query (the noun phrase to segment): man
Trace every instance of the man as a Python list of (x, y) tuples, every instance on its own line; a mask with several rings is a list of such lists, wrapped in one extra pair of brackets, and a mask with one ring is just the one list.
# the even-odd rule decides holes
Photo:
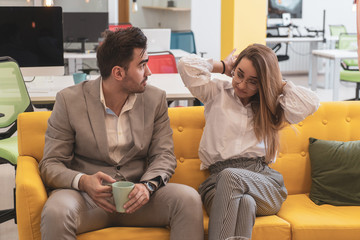
[[(147, 77), (152, 74), (147, 65), (146, 38), (140, 29), (133, 27), (115, 32), (107, 32), (107, 36), (97, 52), (97, 59), (101, 77), (93, 81), (87, 81), (65, 89), (57, 94), (55, 107), (49, 120), (45, 140), (44, 156), (39, 166), (42, 178), (47, 187), (52, 191), (42, 211), (41, 229), (42, 239), (76, 239), (76, 234), (112, 226), (133, 226), (156, 227), (171, 226), (171, 239), (203, 239), (203, 225), (201, 200), (196, 190), (184, 185), (167, 183), (174, 172), (176, 161), (173, 151), (172, 131), (169, 122), (165, 92), (151, 86), (146, 86)], [(137, 183), (129, 196), (129, 200), (124, 206), (126, 214), (117, 213), (112, 199), (111, 188), (105, 184), (123, 180)]]

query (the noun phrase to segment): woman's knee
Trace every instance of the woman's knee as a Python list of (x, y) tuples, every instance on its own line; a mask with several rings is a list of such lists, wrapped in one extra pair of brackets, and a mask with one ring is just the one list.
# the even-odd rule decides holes
[(248, 209), (254, 212), (255, 215), (256, 212), (256, 203), (255, 199), (251, 196), (247, 194), (244, 194), (240, 201), (241, 206), (243, 206)]

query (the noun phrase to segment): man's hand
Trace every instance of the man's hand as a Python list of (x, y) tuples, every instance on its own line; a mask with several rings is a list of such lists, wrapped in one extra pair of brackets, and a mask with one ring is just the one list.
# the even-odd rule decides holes
[(125, 210), (126, 208), (126, 213), (132, 213), (139, 209), (140, 208), (148, 202), (150, 198), (150, 194), (148, 189), (146, 188), (144, 184), (140, 183), (139, 184), (135, 184), (134, 188), (130, 193), (128, 197), (129, 197), (129, 201), (124, 205)]
[(102, 185), (102, 182), (105, 181), (111, 183), (115, 182), (117, 181), (108, 175), (102, 172), (97, 172), (96, 174), (90, 175), (83, 175), (81, 176), (79, 181), (79, 185), (78, 185), (80, 190), (86, 192), (94, 201), (98, 206), (111, 213), (116, 211), (116, 207), (107, 200), (112, 196), (112, 187), (110, 186), (106, 186)]

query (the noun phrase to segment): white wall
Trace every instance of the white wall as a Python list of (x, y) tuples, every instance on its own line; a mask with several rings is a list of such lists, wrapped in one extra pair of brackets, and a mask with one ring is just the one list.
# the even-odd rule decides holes
[(63, 12), (107, 12), (108, 10), (108, 1), (106, 0), (91, 0), (87, 1), (83, 0), (54, 0), (54, 5), (57, 6), (61, 6), (63, 10)]
[(220, 60), (221, 32), (221, 0), (193, 0), (191, 6), (191, 28), (194, 33), (196, 43), (197, 51), (198, 53), (203, 52), (207, 53), (203, 56), (207, 58), (212, 58), (216, 60)]
[(109, 19), (109, 23), (118, 23), (118, 10), (117, 12), (118, 6), (118, 1), (116, 0), (108, 0), (108, 7)]
[(0, 6), (33, 6), (34, 4), (34, 2), (32, 1), (27, 2), (26, 0), (0, 0)]
[[(130, 4), (130, 15), (129, 13), (130, 23), (133, 25), (142, 28), (170, 28), (173, 30), (189, 30), (191, 26), (190, 25), (190, 11), (179, 11), (179, 12), (163, 10), (151, 9), (146, 9), (141, 6), (151, 6), (166, 7), (168, 1), (162, 0), (143, 0), (137, 1), (138, 9), (135, 13), (131, 11), (132, 2), (133, 1), (129, 0)], [(191, 8), (191, 0), (179, 0), (175, 2), (175, 6), (181, 8)]]

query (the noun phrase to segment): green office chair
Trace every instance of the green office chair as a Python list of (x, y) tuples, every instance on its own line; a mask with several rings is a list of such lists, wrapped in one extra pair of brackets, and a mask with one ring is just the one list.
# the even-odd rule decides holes
[[(347, 33), (346, 27), (343, 25), (329, 25), (330, 33), (331, 36), (340, 36), (340, 34)], [(339, 41), (336, 41), (335, 45), (336, 46), (334, 47), (338, 49), (339, 48), (338, 44), (339, 46)]]
[[(19, 113), (33, 111), (33, 109), (27, 89), (18, 65), (16, 61), (9, 57), (0, 57), (0, 164), (11, 164), (16, 168), (18, 153), (17, 136), (13, 136), (17, 129), (17, 117)], [(15, 188), (14, 191), (14, 209), (0, 210), (0, 224), (14, 218), (16, 224), (15, 195)]]
[[(359, 71), (357, 59), (346, 59), (341, 62), (341, 65), (343, 69), (340, 73), (340, 79), (341, 81), (352, 82), (356, 83), (356, 94), (355, 98), (350, 100), (359, 100), (360, 82), (360, 73)], [(343, 49), (355, 51), (357, 50), (357, 36), (356, 34), (346, 33), (342, 33), (339, 37), (339, 49)]]

